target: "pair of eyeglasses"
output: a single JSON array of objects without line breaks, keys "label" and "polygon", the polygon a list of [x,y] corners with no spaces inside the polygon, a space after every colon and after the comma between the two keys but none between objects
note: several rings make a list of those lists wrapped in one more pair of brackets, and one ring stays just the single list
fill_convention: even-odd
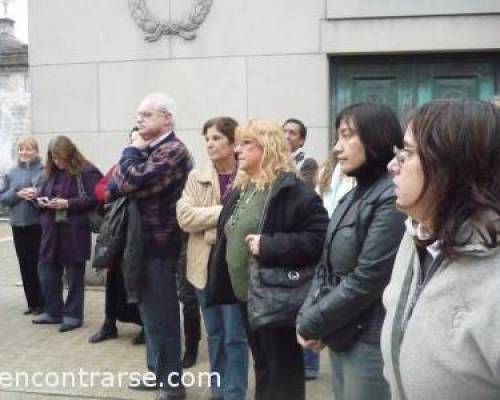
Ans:
[{"label": "pair of eyeglasses", "polygon": [[401,149],[396,146],[393,147],[393,152],[396,159],[400,167],[404,165],[415,151],[414,149],[410,149],[404,148]]}]

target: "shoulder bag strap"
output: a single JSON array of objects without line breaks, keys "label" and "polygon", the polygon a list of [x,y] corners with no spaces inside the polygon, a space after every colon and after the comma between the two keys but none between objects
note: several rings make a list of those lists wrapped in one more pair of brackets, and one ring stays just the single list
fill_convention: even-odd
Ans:
[{"label": "shoulder bag strap", "polygon": [[87,197],[88,195],[86,191],[83,182],[82,175],[80,172],[76,177],[78,189],[78,193],[80,197]]}]

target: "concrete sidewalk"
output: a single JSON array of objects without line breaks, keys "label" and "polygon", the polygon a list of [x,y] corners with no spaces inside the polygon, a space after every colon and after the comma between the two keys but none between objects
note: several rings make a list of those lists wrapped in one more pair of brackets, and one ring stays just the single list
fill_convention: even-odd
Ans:
[{"label": "concrete sidewalk", "polygon": [[[85,294],[85,322],[82,328],[67,333],[59,333],[57,325],[36,326],[31,323],[32,317],[21,314],[26,308],[22,286],[16,285],[20,280],[17,261],[12,241],[8,238],[10,231],[5,223],[0,223],[0,324],[0,400],[84,399],[154,399],[154,392],[138,392],[127,389],[128,379],[124,374],[133,372],[141,374],[145,372],[145,346],[132,346],[130,341],[138,331],[138,327],[130,324],[118,324],[119,338],[92,345],[88,343],[88,337],[98,329],[103,319],[104,309],[104,291],[100,288],[88,288]],[[307,399],[316,400],[331,400],[330,369],[327,353],[322,352],[321,378],[307,383]],[[197,378],[199,372],[208,372],[208,356],[205,336],[202,341],[198,364],[185,372],[190,372]],[[209,395],[206,375],[201,386],[187,388],[187,399],[207,399]],[[253,398],[253,371],[250,367],[248,400]],[[92,386],[90,373],[94,373],[94,381]],[[14,384],[17,373],[18,385]],[[118,381],[122,372],[122,382]],[[66,379],[66,388],[62,385]],[[72,378],[76,383],[73,387]]]}]

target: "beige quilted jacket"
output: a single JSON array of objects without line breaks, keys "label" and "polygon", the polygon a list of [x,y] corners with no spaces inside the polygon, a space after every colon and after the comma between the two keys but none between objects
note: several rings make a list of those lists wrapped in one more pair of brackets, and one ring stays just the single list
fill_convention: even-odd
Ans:
[{"label": "beige quilted jacket", "polygon": [[190,173],[181,197],[177,203],[176,212],[179,225],[189,235],[187,251],[187,279],[197,288],[202,289],[206,286],[207,278],[207,267],[211,246],[215,243],[217,222],[222,206],[220,202],[220,192],[218,176],[215,169],[212,164],[210,167],[203,170],[193,169]]}]

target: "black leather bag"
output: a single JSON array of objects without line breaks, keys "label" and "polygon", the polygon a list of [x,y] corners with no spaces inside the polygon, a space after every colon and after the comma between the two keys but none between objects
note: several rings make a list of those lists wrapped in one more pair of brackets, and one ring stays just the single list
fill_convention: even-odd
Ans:
[{"label": "black leather bag", "polygon": [[251,285],[249,285],[248,302],[248,316],[250,325],[252,329],[256,329],[264,327],[294,326],[298,312],[308,294],[314,273],[314,267],[306,267],[298,269],[291,269],[283,267],[268,267],[260,266],[255,258],[251,256],[249,264]]},{"label": "black leather bag", "polygon": [[127,198],[123,196],[111,203],[110,208],[106,214],[99,233],[97,236],[94,251],[94,256],[92,262],[92,267],[97,270],[112,268],[115,265],[120,261],[122,257],[126,239],[127,207]]},{"label": "black leather bag", "polygon": [[[102,211],[98,205],[96,208],[87,212],[87,216],[91,232],[95,233],[99,233],[101,227],[104,220],[103,213],[103,209]],[[77,175],[77,180],[78,190],[79,196],[84,197],[88,196],[84,186],[81,174]]]}]

